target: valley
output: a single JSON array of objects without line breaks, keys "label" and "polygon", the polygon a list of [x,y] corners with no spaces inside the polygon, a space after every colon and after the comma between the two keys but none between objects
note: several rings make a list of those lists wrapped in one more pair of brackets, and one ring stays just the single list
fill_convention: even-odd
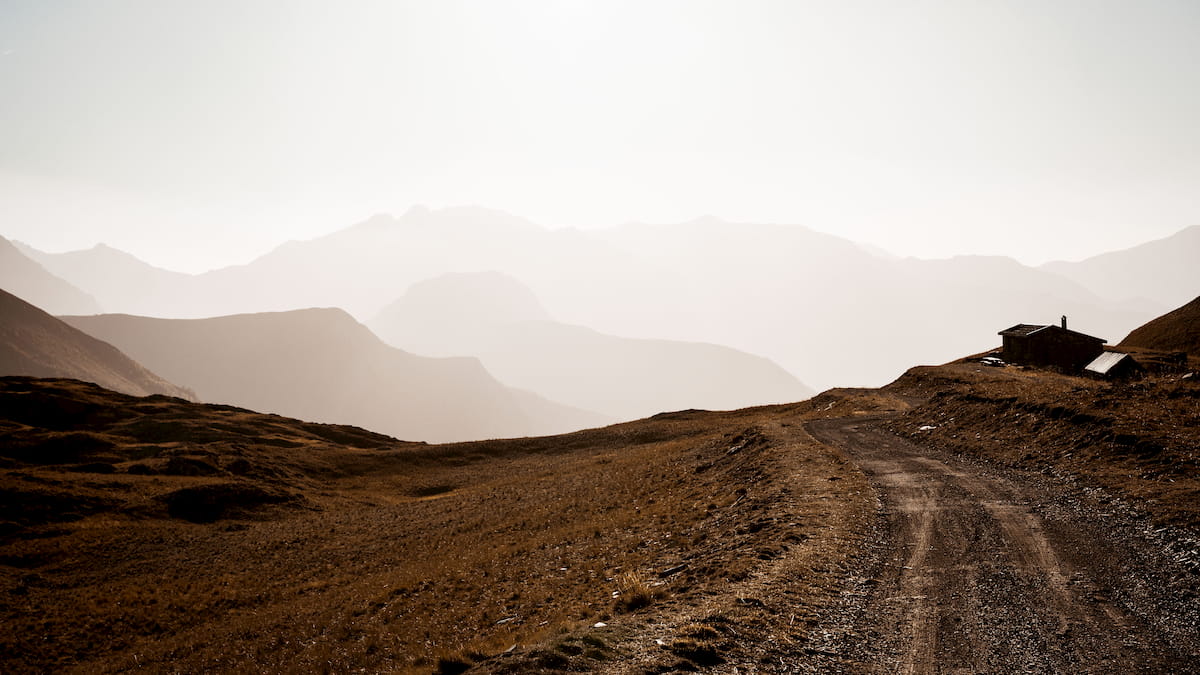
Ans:
[{"label": "valley", "polygon": [[[1170,237],[1079,262],[1032,268],[1006,257],[967,255],[932,261],[875,254],[856,242],[796,225],[732,222],[709,217],[670,225],[631,224],[588,231],[535,223],[516,215],[482,207],[412,208],[397,216],[380,214],[319,238],[287,242],[251,262],[193,275],[163,270],[108,246],[52,255],[27,246],[10,247],[23,266],[41,267],[41,275],[73,290],[21,297],[55,315],[103,312],[183,319],[338,306],[395,346],[425,356],[480,356],[460,348],[492,349],[501,366],[513,362],[514,349],[460,329],[478,316],[507,320],[551,317],[558,322],[626,339],[714,344],[767,359],[816,391],[835,386],[881,386],[914,364],[940,363],[988,348],[998,317],[1056,317],[1067,313],[1081,329],[1112,340],[1191,297],[1200,277],[1190,258],[1200,240],[1200,226],[1187,228]],[[435,290],[428,285],[438,279],[445,299],[447,275],[504,275],[532,293],[543,306],[539,312],[500,301],[507,314],[495,316],[474,302],[471,315],[456,316],[453,305],[437,305],[437,312],[408,312],[403,318],[435,319],[432,323],[407,325],[384,313],[411,292]],[[84,290],[101,309],[78,309]],[[1130,279],[1123,289],[1095,278]],[[779,402],[767,395],[739,405]]]}]

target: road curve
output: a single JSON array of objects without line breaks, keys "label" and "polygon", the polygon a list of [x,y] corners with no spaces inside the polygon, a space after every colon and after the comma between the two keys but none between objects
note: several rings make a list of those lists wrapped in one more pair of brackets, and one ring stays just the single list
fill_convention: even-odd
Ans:
[{"label": "road curve", "polygon": [[1194,655],[1162,635],[1144,619],[1130,614],[1106,597],[1103,575],[1119,552],[1097,532],[1065,532],[1060,523],[1049,524],[1032,508],[1043,496],[1035,486],[928,451],[881,429],[870,418],[840,418],[810,422],[807,429],[819,441],[842,449],[866,473],[881,498],[885,540],[874,579],[868,580],[858,606],[856,624],[836,650],[849,658],[836,670],[858,672],[903,673],[1170,673],[1200,671]]}]

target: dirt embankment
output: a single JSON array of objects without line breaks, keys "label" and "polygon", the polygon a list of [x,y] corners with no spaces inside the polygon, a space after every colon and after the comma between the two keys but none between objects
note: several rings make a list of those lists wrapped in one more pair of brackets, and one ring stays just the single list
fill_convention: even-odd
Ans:
[{"label": "dirt embankment", "polygon": [[1200,378],[1171,374],[1114,382],[1012,367],[994,368],[967,362],[938,367],[914,368],[886,390],[924,401],[888,426],[896,433],[923,446],[984,459],[1009,466],[1047,472],[1088,487],[1103,489],[1116,498],[1132,500],[1160,525],[1172,525],[1200,531]]}]

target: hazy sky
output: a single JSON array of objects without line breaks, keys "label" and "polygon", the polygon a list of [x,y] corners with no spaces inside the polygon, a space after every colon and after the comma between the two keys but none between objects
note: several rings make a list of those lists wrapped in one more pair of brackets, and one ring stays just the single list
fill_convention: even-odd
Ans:
[{"label": "hazy sky", "polygon": [[169,267],[191,271],[248,259],[285,239],[308,238],[347,226],[379,211],[400,213],[416,202],[433,206],[476,204],[507,210],[548,226],[596,227],[629,221],[680,222],[707,213],[738,222],[794,223],[876,244],[901,254],[999,253],[1030,262],[1081,257],[1171,234],[1200,220],[1200,1],[967,2],[630,1],[222,2],[4,0],[0,5],[0,234],[51,250],[79,248],[103,241]]}]

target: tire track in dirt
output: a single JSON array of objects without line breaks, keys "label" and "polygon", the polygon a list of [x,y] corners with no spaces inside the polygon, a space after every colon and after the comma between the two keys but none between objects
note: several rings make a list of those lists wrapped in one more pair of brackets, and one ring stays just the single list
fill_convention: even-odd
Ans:
[{"label": "tire track in dirt", "polygon": [[[935,454],[876,427],[869,418],[839,418],[808,423],[808,431],[821,442],[840,448],[862,468],[880,494],[887,537],[871,592],[859,599],[856,623],[837,650],[847,658],[837,670],[853,672],[949,673],[1106,672],[1195,672],[1196,666],[1144,622],[1088,591],[1097,573],[1081,563],[1071,567],[1032,506],[1041,495],[1019,481],[984,473],[972,466]],[[1112,555],[1098,538],[1096,555]]]}]

